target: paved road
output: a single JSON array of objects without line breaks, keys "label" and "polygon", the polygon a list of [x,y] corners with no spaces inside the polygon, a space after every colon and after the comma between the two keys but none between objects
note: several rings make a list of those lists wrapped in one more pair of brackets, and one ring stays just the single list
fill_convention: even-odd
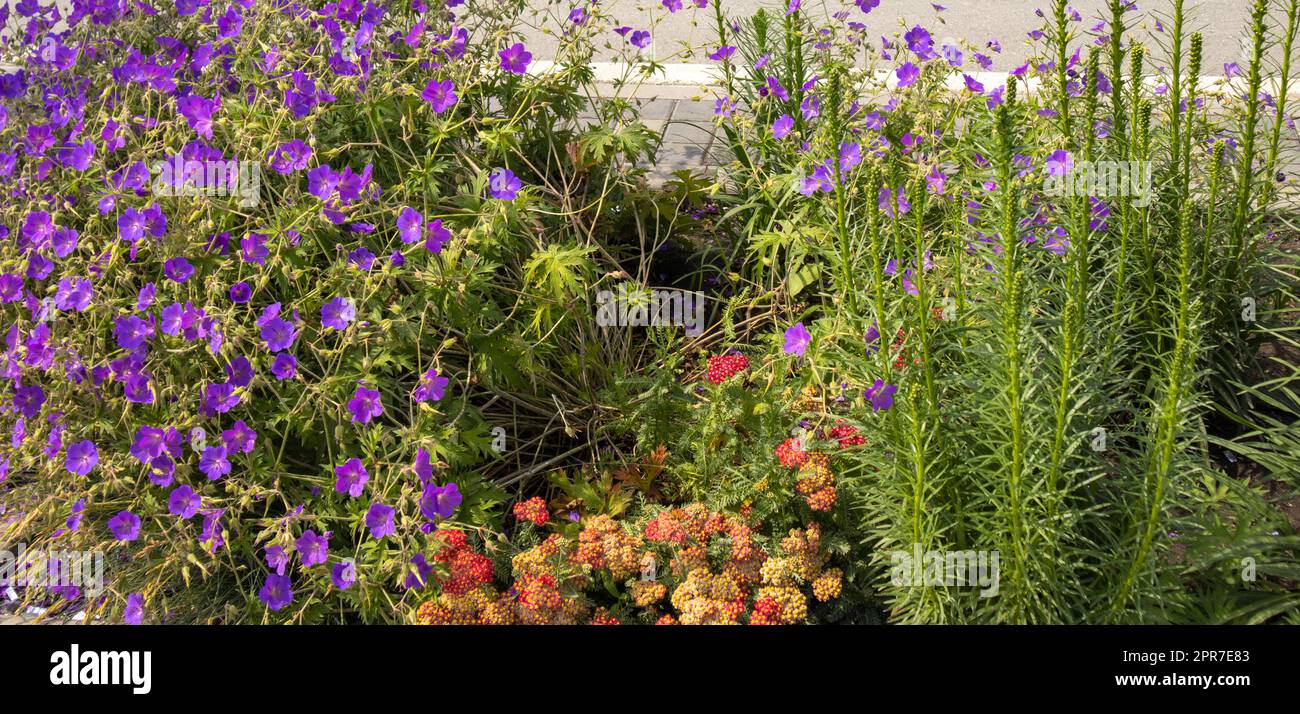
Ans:
[{"label": "paved road", "polygon": [[[991,39],[1001,40],[1005,53],[993,56],[996,70],[1007,70],[1021,63],[1028,34],[1042,23],[1033,13],[1036,7],[1050,7],[1050,0],[941,0],[946,10],[937,13],[928,0],[879,0],[879,6],[865,15],[849,0],[803,0],[803,13],[824,17],[847,10],[851,19],[863,22],[876,34],[884,34],[918,23],[924,24],[938,40],[961,37],[982,45]],[[683,9],[670,15],[657,0],[598,0],[622,22],[636,29],[652,29],[653,41],[647,50],[664,62],[706,62],[705,53],[699,50],[714,41],[714,8],[698,11],[691,0],[682,0]],[[1251,0],[1185,0],[1194,27],[1202,30],[1206,37],[1206,74],[1221,74],[1223,63],[1239,59]],[[534,15],[522,17],[520,23],[545,28],[526,31],[527,44],[537,59],[553,59],[556,44],[555,29],[565,27],[567,14],[585,0],[530,0]],[[781,13],[789,0],[712,0],[721,4],[728,18],[747,18],[762,6]],[[1149,24],[1155,13],[1168,13],[1174,0],[1137,0],[1136,22]],[[1083,16],[1082,30],[1093,26],[1108,3],[1104,0],[1071,0]],[[610,41],[625,48],[626,41],[610,32]],[[0,0],[14,7],[20,0]],[[613,51],[603,53],[601,59],[612,57]],[[57,0],[62,8],[70,0]],[[56,0],[39,0],[43,5]],[[11,23],[18,14],[11,12]]]},{"label": "paved road", "polygon": [[[1002,56],[994,55],[995,70],[1004,71],[1021,64],[1029,32],[1040,26],[1042,20],[1034,15],[1034,8],[1051,6],[1049,0],[941,0],[946,10],[936,13],[929,0],[884,0],[869,14],[864,14],[849,0],[803,0],[803,12],[822,17],[848,10],[850,19],[863,22],[876,34],[884,34],[919,23],[927,27],[938,41],[947,37],[967,39],[980,45],[997,38],[1005,48]],[[684,9],[670,15],[657,0],[604,0],[600,3],[622,22],[637,29],[652,29],[653,44],[646,50],[665,62],[707,62],[699,48],[714,41],[714,9],[696,10],[690,0],[683,0]],[[1187,0],[1186,7],[1192,19],[1190,27],[1201,30],[1206,38],[1205,74],[1221,74],[1223,63],[1236,60],[1241,55],[1240,42],[1248,22],[1250,0]],[[721,0],[724,14],[735,19],[749,16],[761,6],[782,13],[788,0]],[[533,0],[533,7],[553,17],[546,24],[552,28],[561,26],[570,8],[577,6],[577,0]],[[1169,13],[1173,0],[1139,0],[1132,22],[1154,25],[1155,13]],[[1086,30],[1095,24],[1107,4],[1106,0],[1072,0],[1084,20],[1076,25]],[[539,59],[551,59],[556,45],[555,36],[530,31],[527,44]],[[683,44],[698,48],[694,52],[682,53]],[[623,40],[611,33],[612,39],[622,44]]]}]

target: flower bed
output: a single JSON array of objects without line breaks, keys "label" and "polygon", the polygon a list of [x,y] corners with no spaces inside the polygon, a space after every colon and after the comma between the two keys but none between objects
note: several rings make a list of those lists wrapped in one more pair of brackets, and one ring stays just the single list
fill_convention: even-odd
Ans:
[{"label": "flower bed", "polygon": [[[1290,350],[1296,277],[1285,158],[1297,139],[1287,93],[1298,3],[1255,2],[1247,56],[1207,86],[1201,40],[1179,0],[1161,22],[1118,0],[1097,23],[1054,1],[1020,65],[997,87],[980,82],[1001,42],[940,39],[922,24],[883,26],[888,4],[864,0],[827,19],[799,7],[733,18],[719,2],[664,2],[660,13],[691,12],[714,28],[715,136],[732,160],[715,179],[682,173],[659,188],[645,181],[661,139],[634,111],[653,27],[630,27],[593,2],[549,20],[559,46],[547,72],[518,34],[524,2],[140,2],[74,1],[71,17],[24,2],[5,50],[18,67],[0,75],[0,305],[5,333],[0,418],[8,437],[0,463],[0,546],[108,555],[103,582],[22,587],[22,600],[125,622],[734,623],[1294,621],[1295,525],[1276,504],[1296,487],[1294,361],[1267,373],[1259,349]],[[627,63],[623,82],[598,87],[589,64],[608,41]],[[929,577],[917,563],[980,555],[968,578]],[[1261,565],[1261,577],[1231,579],[1241,556]]]}]

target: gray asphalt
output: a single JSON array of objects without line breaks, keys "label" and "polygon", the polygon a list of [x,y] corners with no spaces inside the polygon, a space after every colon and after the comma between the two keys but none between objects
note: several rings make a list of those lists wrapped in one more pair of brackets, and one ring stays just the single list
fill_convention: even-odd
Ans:
[{"label": "gray asphalt", "polygon": [[[803,0],[802,13],[826,19],[835,12],[847,12],[850,19],[865,23],[874,35],[888,34],[920,23],[932,32],[937,44],[945,38],[962,38],[981,46],[995,38],[1003,44],[1003,54],[991,54],[995,70],[1006,71],[1022,63],[1028,33],[1042,24],[1033,11],[1038,7],[1049,8],[1050,0],[945,0],[946,11],[937,12],[928,0],[882,0],[870,14],[864,14],[849,0]],[[714,9],[697,10],[691,0],[682,0],[683,9],[670,15],[657,0],[597,0],[600,5],[629,27],[652,30],[652,44],[644,53],[665,62],[707,62],[707,53],[715,47]],[[1220,74],[1224,63],[1236,60],[1245,65],[1240,41],[1245,37],[1251,0],[1185,0],[1191,28],[1202,31],[1206,39],[1205,74]],[[537,60],[553,59],[557,45],[556,31],[567,26],[567,14],[586,0],[530,0],[531,11],[520,18],[527,44]],[[709,0],[722,3],[724,15],[733,19],[748,18],[761,6],[782,14],[788,0]],[[1129,21],[1151,27],[1153,19],[1171,11],[1173,0],[1137,0],[1138,8]],[[1074,26],[1086,31],[1102,16],[1107,0],[1072,0],[1084,19]],[[626,40],[610,32],[610,47],[627,48]],[[616,50],[603,50],[597,59],[613,59]],[[13,7],[19,0],[1,0]],[[62,8],[69,0],[57,0]]]},{"label": "gray asphalt", "polygon": [[[1034,15],[1035,7],[1049,8],[1049,0],[946,0],[944,12],[937,12],[928,0],[884,0],[868,15],[847,0],[804,0],[802,12],[818,17],[826,17],[847,10],[850,19],[865,23],[874,35],[888,34],[920,23],[932,32],[937,44],[944,38],[964,39],[981,46],[995,38],[1004,46],[1001,55],[992,55],[995,71],[1006,71],[1019,65],[1027,52],[1028,33],[1041,26],[1042,20]],[[714,49],[714,9],[697,10],[690,0],[683,0],[684,9],[670,15],[656,0],[602,0],[601,5],[622,22],[636,29],[652,29],[653,43],[645,52],[664,62],[707,62],[703,48]],[[1221,74],[1225,62],[1242,61],[1241,39],[1246,35],[1251,0],[1186,0],[1189,30],[1200,30],[1206,38],[1205,74]],[[730,18],[749,18],[760,6],[779,13],[785,10],[787,0],[721,0],[724,14]],[[1128,14],[1129,23],[1154,27],[1154,19],[1166,18],[1172,7],[1172,0],[1137,0],[1138,10]],[[578,5],[578,0],[533,0],[534,10],[551,19],[539,24],[547,28],[562,27],[570,9]],[[527,44],[538,59],[553,59],[556,43],[554,31],[547,33],[531,30],[526,32]],[[1085,32],[1099,21],[1107,4],[1104,0],[1073,0],[1084,21],[1073,25]],[[626,41],[610,32],[611,40],[621,46]],[[613,51],[602,53],[602,58],[612,58]]]}]

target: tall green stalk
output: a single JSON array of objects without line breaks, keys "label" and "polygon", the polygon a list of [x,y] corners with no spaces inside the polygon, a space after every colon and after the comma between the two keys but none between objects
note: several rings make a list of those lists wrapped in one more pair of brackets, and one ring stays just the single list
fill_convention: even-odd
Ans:
[{"label": "tall green stalk", "polygon": [[1184,429],[1187,394],[1191,374],[1194,336],[1191,290],[1192,276],[1191,209],[1185,205],[1179,220],[1178,287],[1175,302],[1173,346],[1166,358],[1161,381],[1161,398],[1155,411],[1153,432],[1147,452],[1147,466],[1133,525],[1134,547],[1112,603],[1109,617],[1113,621],[1118,620],[1137,592],[1139,581],[1151,563],[1157,533],[1162,532],[1168,506],[1167,494],[1170,489],[1177,444]]},{"label": "tall green stalk", "polygon": [[1186,98],[1175,105],[1175,110],[1180,116],[1184,113],[1181,109],[1182,102],[1186,102],[1186,124],[1181,148],[1182,156],[1179,163],[1181,170],[1177,178],[1180,200],[1190,200],[1191,191],[1190,182],[1191,151],[1193,146],[1199,78],[1203,60],[1203,37],[1200,32],[1191,34],[1188,73],[1186,88]]},{"label": "tall green stalk", "polygon": [[1061,127],[1062,136],[1066,139],[1067,147],[1074,145],[1073,126],[1069,88],[1070,79],[1068,74],[1069,56],[1069,42],[1070,36],[1068,10],[1068,0],[1054,0],[1053,13],[1054,33],[1052,39],[1056,51],[1055,60],[1057,104],[1056,110]]},{"label": "tall green stalk", "polygon": [[1267,0],[1256,0],[1252,13],[1252,25],[1251,44],[1252,56],[1248,72],[1248,88],[1244,99],[1246,107],[1240,142],[1241,147],[1232,221],[1229,230],[1231,264],[1228,266],[1230,283],[1234,289],[1241,287],[1238,283],[1242,270],[1242,261],[1249,246],[1247,236],[1251,215],[1251,198],[1254,193],[1255,179],[1254,167],[1259,115],[1259,98],[1266,47],[1266,34]]},{"label": "tall green stalk", "polygon": [[[1124,331],[1123,306],[1129,295],[1128,291],[1130,251],[1134,224],[1131,201],[1124,197],[1116,197],[1111,201],[1112,213],[1119,237],[1119,247],[1115,265],[1115,275],[1104,361],[1108,370],[1115,367],[1115,350]],[[1124,54],[1120,37],[1124,30],[1124,4],[1118,0],[1112,0],[1112,35],[1109,50],[1112,76],[1112,135],[1116,149],[1114,158],[1121,161],[1134,159],[1125,128],[1129,111],[1122,77]],[[1133,48],[1135,68],[1141,70],[1143,48],[1138,45]],[[1135,100],[1139,95],[1141,83],[1136,77],[1133,82]]]},{"label": "tall green stalk", "polygon": [[[1051,579],[1057,580],[1061,532],[1057,522],[1065,495],[1060,483],[1067,453],[1067,436],[1073,420],[1072,398],[1076,385],[1078,361],[1081,353],[1086,315],[1090,265],[1090,216],[1088,196],[1071,189],[1066,209],[1067,219],[1063,223],[1068,228],[1070,264],[1058,346],[1058,380],[1054,406],[1052,442],[1048,457],[1047,496],[1047,519],[1050,525],[1050,552],[1045,555],[1052,570]],[[1063,33],[1064,3],[1057,3],[1058,42],[1057,57],[1068,56],[1067,36]],[[1094,139],[1090,126],[1085,139],[1084,162],[1091,162]],[[1091,93],[1086,101],[1089,123],[1095,115],[1096,95]],[[1096,54],[1090,54],[1089,65],[1095,66]],[[1075,177],[1067,174],[1064,180],[1072,182]],[[1068,110],[1068,103],[1062,102],[1062,110]],[[1088,81],[1095,84],[1095,75]]]},{"label": "tall green stalk", "polygon": [[[1171,47],[1170,51],[1171,73],[1170,87],[1171,125],[1170,157],[1171,173],[1177,179],[1185,175],[1181,168],[1182,156],[1182,113],[1180,107],[1183,96],[1183,78],[1182,74],[1184,22],[1184,0],[1174,0],[1174,5],[1170,33]],[[1186,200],[1186,186],[1179,180],[1175,185],[1179,200]]]},{"label": "tall green stalk", "polygon": [[[1127,10],[1125,0],[1110,0],[1109,7],[1111,15],[1110,22],[1109,52],[1112,92],[1112,135],[1122,152],[1127,149],[1126,113],[1124,99],[1124,64],[1125,52],[1123,43],[1126,27],[1124,15]],[[1139,81],[1137,77],[1133,81]]]},{"label": "tall green stalk", "polygon": [[1013,112],[1017,93],[1015,77],[1008,77],[1005,103],[1000,107],[996,122],[1001,225],[1003,302],[1000,327],[1006,415],[1010,452],[1006,462],[1007,501],[1004,515],[1013,547],[1004,597],[1010,601],[1009,606],[1001,610],[1002,616],[1020,622],[1028,609],[1024,601],[1030,596],[1025,569],[1029,556],[1025,503],[1025,473],[1028,446],[1024,418],[1024,369],[1022,347],[1022,333],[1024,328],[1022,250],[1019,234],[1019,195],[1014,185],[1016,171],[1014,167],[1015,145]]},{"label": "tall green stalk", "polygon": [[1271,200],[1276,184],[1273,177],[1277,169],[1282,129],[1288,116],[1286,110],[1289,101],[1294,43],[1300,24],[1300,0],[1290,0],[1287,10],[1282,49],[1282,57],[1278,79],[1278,87],[1275,112],[1269,138],[1269,149],[1265,165],[1266,188],[1260,205],[1267,207]]}]

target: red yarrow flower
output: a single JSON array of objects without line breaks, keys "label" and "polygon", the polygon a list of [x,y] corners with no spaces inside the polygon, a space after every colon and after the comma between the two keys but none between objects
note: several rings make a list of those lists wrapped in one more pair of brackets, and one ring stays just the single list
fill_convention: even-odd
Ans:
[{"label": "red yarrow flower", "polygon": [[804,464],[807,459],[807,453],[802,450],[802,445],[799,439],[792,437],[782,442],[775,450],[775,454],[784,468],[796,468]]},{"label": "red yarrow flower", "polygon": [[748,358],[741,354],[727,354],[710,357],[706,377],[709,381],[715,384],[720,384],[735,375],[747,369],[749,365]]},{"label": "red yarrow flower", "polygon": [[513,508],[513,513],[518,520],[530,522],[538,526],[545,525],[549,520],[549,513],[545,501],[540,497],[534,497],[524,501],[516,503]]},{"label": "red yarrow flower", "polygon": [[838,440],[841,448],[847,448],[862,445],[866,443],[865,437],[861,435],[858,428],[849,424],[839,423],[830,430],[829,434],[830,438]]}]

